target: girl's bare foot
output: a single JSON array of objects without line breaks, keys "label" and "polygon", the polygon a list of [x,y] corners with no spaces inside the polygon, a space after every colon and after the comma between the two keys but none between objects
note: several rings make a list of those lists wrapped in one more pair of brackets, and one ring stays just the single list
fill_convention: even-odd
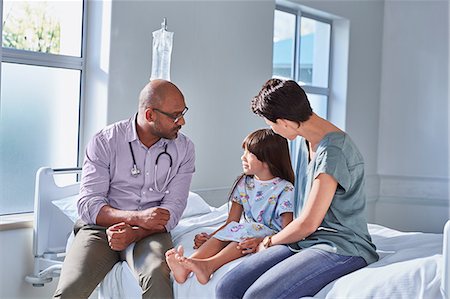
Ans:
[{"label": "girl's bare foot", "polygon": [[191,271],[184,267],[177,259],[178,251],[177,252],[175,248],[172,248],[165,253],[166,259],[166,261],[173,274],[174,278],[176,282],[181,284],[185,282],[187,280],[188,276]]},{"label": "girl's bare foot", "polygon": [[212,271],[209,266],[209,262],[204,260],[200,260],[193,258],[186,258],[186,257],[180,261],[181,266],[182,265],[188,270],[193,272],[196,276],[199,283],[204,284],[208,283],[211,277]]}]

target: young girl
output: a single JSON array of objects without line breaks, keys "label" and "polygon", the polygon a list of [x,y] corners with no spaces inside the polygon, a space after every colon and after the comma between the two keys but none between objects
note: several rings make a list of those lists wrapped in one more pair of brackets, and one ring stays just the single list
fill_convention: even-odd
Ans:
[{"label": "young girl", "polygon": [[[196,236],[195,245],[199,249],[188,258],[183,256],[183,248],[173,249],[166,252],[166,259],[175,279],[179,283],[184,283],[191,272],[195,273],[198,280],[201,284],[206,284],[209,280],[212,273],[225,264],[255,251],[264,237],[275,234],[293,220],[293,191],[294,175],[291,164],[287,141],[269,129],[260,129],[247,136],[243,143],[244,154],[241,158],[244,173],[237,179],[231,191],[230,198],[232,203],[227,221],[224,225],[210,235],[202,234]],[[243,213],[244,220],[240,221]]]}]

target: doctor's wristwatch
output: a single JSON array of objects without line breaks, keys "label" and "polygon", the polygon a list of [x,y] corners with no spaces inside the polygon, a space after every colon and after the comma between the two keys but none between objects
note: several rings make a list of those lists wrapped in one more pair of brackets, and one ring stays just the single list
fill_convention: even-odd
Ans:
[{"label": "doctor's wristwatch", "polygon": [[264,247],[265,248],[269,248],[272,244],[272,236],[274,235],[269,235],[271,236],[267,236],[263,239],[262,243]]}]

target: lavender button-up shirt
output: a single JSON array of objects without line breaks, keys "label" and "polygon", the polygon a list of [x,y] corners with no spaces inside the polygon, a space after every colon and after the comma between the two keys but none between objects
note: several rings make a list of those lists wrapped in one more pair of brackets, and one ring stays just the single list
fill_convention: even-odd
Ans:
[{"label": "lavender button-up shirt", "polygon": [[[179,133],[177,139],[171,140],[162,138],[149,148],[143,145],[138,138],[135,121],[136,115],[128,120],[121,121],[108,126],[96,134],[87,146],[83,167],[78,208],[79,215],[84,222],[95,225],[98,213],[103,206],[108,205],[118,210],[138,211],[158,206],[167,209],[170,213],[170,218],[166,226],[167,231],[172,230],[177,224],[186,206],[191,181],[195,168],[195,152],[193,143],[184,135]],[[172,167],[166,188],[164,187],[169,168],[169,157],[164,154],[160,156],[155,170],[155,163],[158,155],[162,152],[167,144],[167,151],[172,158]],[[128,143],[131,142],[137,166],[141,173],[137,176],[132,176],[133,159]],[[156,177],[157,188],[155,188],[155,175]]]}]

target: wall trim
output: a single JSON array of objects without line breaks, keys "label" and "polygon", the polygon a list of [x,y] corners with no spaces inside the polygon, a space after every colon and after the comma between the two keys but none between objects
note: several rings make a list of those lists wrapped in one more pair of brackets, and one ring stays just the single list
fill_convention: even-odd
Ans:
[{"label": "wall trim", "polygon": [[1,231],[26,228],[33,228],[34,213],[19,213],[21,214],[1,215],[0,218],[0,231]]},{"label": "wall trim", "polygon": [[434,202],[442,204],[442,202],[449,202],[449,188],[450,180],[449,178],[435,177],[430,177],[387,175],[379,175],[379,199],[388,200],[401,200],[405,199],[417,201],[417,203],[429,204],[430,202]]},{"label": "wall trim", "polygon": [[370,175],[366,175],[365,178],[365,185],[367,201],[368,202],[372,203],[377,201],[379,196],[380,180],[378,175],[376,174],[372,174]]},{"label": "wall trim", "polygon": [[401,198],[397,197],[389,197],[383,196],[385,197],[379,197],[377,201],[378,204],[385,204],[383,203],[390,204],[412,205],[437,206],[444,207],[450,207],[450,201],[445,199],[435,199],[425,198],[405,197]]}]

